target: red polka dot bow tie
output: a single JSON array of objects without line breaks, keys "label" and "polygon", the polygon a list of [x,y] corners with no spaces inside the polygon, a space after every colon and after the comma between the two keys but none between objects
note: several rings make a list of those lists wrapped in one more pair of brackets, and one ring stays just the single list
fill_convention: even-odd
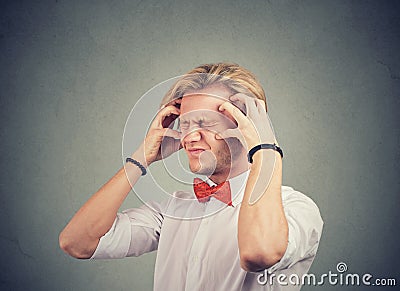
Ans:
[{"label": "red polka dot bow tie", "polygon": [[200,202],[204,202],[209,201],[211,196],[212,196],[228,205],[232,206],[231,195],[231,191],[229,181],[226,181],[222,183],[215,186],[210,186],[205,182],[198,178],[195,178],[193,184],[194,191],[196,196],[199,201]]}]

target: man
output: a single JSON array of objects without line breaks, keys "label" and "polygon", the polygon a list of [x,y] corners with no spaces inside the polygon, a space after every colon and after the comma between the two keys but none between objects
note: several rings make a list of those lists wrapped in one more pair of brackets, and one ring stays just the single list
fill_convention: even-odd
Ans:
[{"label": "man", "polygon": [[[323,223],[317,207],[311,199],[289,187],[282,186],[282,152],[275,138],[268,118],[264,91],[252,73],[236,64],[220,63],[199,66],[178,80],[163,99],[161,108],[154,120],[141,146],[128,158],[125,166],[86,202],[60,234],[60,247],[69,254],[77,258],[120,258],[140,255],[157,249],[157,255],[154,278],[154,290],[298,290],[301,286],[277,282],[276,278],[295,274],[300,277],[308,271],[316,254],[322,230]],[[177,191],[165,202],[154,202],[136,209],[129,209],[121,213],[117,212],[129,192],[149,165],[168,156],[181,148],[187,153],[190,170],[194,173],[208,176],[206,183],[195,178],[194,192]],[[180,132],[173,129],[173,122],[179,117]],[[261,284],[259,278],[268,274],[270,278],[265,285]]]}]

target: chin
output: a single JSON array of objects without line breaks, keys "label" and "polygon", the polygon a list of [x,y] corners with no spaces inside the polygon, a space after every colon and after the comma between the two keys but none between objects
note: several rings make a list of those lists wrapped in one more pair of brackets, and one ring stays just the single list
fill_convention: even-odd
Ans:
[{"label": "chin", "polygon": [[215,169],[211,165],[209,166],[204,167],[204,164],[203,167],[200,163],[196,163],[196,165],[194,165],[190,164],[190,170],[195,174],[204,175],[209,176],[213,174]]}]

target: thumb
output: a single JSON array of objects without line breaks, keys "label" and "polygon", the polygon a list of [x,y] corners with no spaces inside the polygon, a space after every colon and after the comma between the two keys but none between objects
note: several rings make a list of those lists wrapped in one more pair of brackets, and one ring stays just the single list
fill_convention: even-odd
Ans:
[{"label": "thumb", "polygon": [[165,128],[163,133],[163,137],[169,137],[180,140],[181,138],[181,133],[175,130],[169,128]]},{"label": "thumb", "polygon": [[232,138],[232,137],[237,138],[238,136],[238,129],[228,129],[224,131],[216,133],[215,138],[219,140],[223,139]]},{"label": "thumb", "polygon": [[245,123],[247,120],[247,118],[240,109],[229,102],[225,102],[221,104],[218,109],[222,112],[227,113],[240,125],[241,124],[245,124]]},{"label": "thumb", "polygon": [[246,142],[244,137],[241,132],[238,128],[234,128],[236,129],[228,129],[223,132],[217,133],[215,136],[216,139],[219,140],[230,138],[234,138],[238,139],[240,143],[244,146],[246,146]]}]

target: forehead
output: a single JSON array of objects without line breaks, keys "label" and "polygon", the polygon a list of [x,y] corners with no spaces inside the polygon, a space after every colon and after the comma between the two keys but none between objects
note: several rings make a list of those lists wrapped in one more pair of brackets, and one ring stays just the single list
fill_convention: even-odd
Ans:
[{"label": "forehead", "polygon": [[183,96],[180,109],[181,109],[181,115],[193,111],[205,110],[206,111],[214,111],[219,112],[218,108],[223,102],[227,101],[229,97],[233,94],[228,88],[223,85],[215,85],[199,90],[194,90],[186,92]]}]

